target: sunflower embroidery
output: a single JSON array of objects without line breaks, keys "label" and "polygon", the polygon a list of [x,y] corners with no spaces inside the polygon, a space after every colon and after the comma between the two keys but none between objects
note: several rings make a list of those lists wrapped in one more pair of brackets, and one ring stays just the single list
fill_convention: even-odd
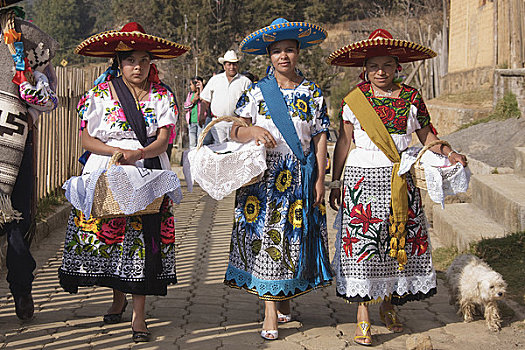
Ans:
[{"label": "sunflower embroidery", "polygon": [[315,108],[315,104],[312,98],[306,95],[307,94],[303,94],[298,96],[294,96],[294,99],[292,105],[292,117],[299,117],[301,120],[309,122],[312,120],[313,116],[312,110],[316,109]]},{"label": "sunflower embroidery", "polygon": [[270,197],[272,200],[276,200],[276,202],[280,202],[289,195],[290,191],[291,193],[297,185],[297,179],[293,176],[296,171],[295,164],[291,156],[285,156],[277,161],[276,169],[272,172],[275,174],[275,178],[271,180],[271,185],[269,190]]},{"label": "sunflower embroidery", "polygon": [[302,191],[301,186],[297,186],[289,203],[288,212],[286,217],[284,230],[286,237],[289,241],[297,241],[301,234],[303,226],[303,210]]},{"label": "sunflower embroidery", "polygon": [[140,216],[134,216],[130,218],[132,219],[131,220],[130,225],[133,230],[137,231],[141,231],[142,229],[142,221]]},{"label": "sunflower embroidery", "polygon": [[303,207],[302,203],[302,199],[298,199],[290,205],[290,208],[288,214],[288,222],[292,225],[294,230],[296,229],[300,229],[302,226],[302,211]]},{"label": "sunflower embroidery", "polygon": [[258,198],[254,196],[248,196],[244,207],[244,214],[247,223],[254,223],[257,219],[258,216],[260,212],[260,202]]},{"label": "sunflower embroidery", "polygon": [[245,230],[249,237],[253,235],[260,237],[260,235],[264,226],[264,220],[266,213],[266,203],[265,188],[261,183],[257,183],[242,190],[239,198],[241,205],[236,208],[236,220]]},{"label": "sunflower embroidery", "polygon": [[87,232],[97,232],[101,223],[100,219],[93,218],[91,215],[90,218],[86,220],[84,215],[81,211],[77,210],[75,210],[76,214],[74,218],[75,225],[81,230]]}]

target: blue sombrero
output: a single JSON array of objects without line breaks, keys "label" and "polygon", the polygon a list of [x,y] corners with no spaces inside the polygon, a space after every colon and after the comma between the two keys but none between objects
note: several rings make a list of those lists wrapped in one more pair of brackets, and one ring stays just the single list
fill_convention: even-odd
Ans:
[{"label": "blue sombrero", "polygon": [[303,22],[290,22],[283,18],[278,18],[268,26],[254,32],[249,35],[241,42],[240,47],[241,51],[251,54],[259,55],[263,55],[267,54],[267,46],[274,42],[291,39],[299,41],[301,49],[321,43],[326,38],[327,34],[326,30],[319,26],[314,24]]}]

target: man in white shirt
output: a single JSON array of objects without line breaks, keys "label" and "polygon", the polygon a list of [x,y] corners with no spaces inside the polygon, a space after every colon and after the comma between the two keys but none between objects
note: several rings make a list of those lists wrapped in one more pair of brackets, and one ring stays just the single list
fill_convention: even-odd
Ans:
[{"label": "man in white shirt", "polygon": [[[212,118],[227,116],[234,116],[234,112],[238,100],[244,91],[250,86],[251,82],[248,78],[243,75],[238,73],[238,60],[236,53],[232,50],[228,50],[224,56],[217,59],[224,67],[225,72],[213,76],[206,85],[200,96],[202,103],[201,114],[211,106]],[[222,122],[212,127],[211,132],[215,143],[222,143],[228,140],[232,122]]]}]

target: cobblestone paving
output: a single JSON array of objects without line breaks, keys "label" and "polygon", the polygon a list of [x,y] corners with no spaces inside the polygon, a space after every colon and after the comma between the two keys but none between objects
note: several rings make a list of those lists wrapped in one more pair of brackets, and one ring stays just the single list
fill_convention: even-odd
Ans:
[{"label": "cobblestone paving", "polygon": [[[147,321],[155,339],[151,343],[135,344],[131,341],[131,307],[125,312],[123,322],[115,325],[103,325],[101,316],[106,312],[111,300],[111,291],[107,288],[81,288],[78,294],[72,295],[63,292],[58,284],[57,270],[60,265],[64,229],[58,230],[33,249],[38,265],[33,290],[36,310],[34,320],[23,324],[16,318],[13,302],[3,275],[0,284],[0,349],[197,349],[201,350],[254,349],[357,349],[362,347],[352,344],[355,322],[356,306],[347,303],[336,297],[334,287],[318,290],[298,298],[292,302],[294,321],[280,327],[279,341],[264,341],[259,335],[263,317],[263,303],[251,294],[224,286],[222,282],[227,264],[234,201],[233,195],[220,202],[216,202],[197,188],[193,193],[186,193],[183,202],[176,208],[177,262],[178,284],[170,287],[167,297],[147,297]],[[430,336],[435,349],[525,349],[525,323],[507,309],[503,330],[498,333],[488,332],[482,319],[465,325],[448,303],[448,294],[440,279],[439,293],[427,301],[410,303],[400,309],[400,314],[406,325],[406,331],[401,334],[392,334],[380,323],[377,306],[371,306],[372,326],[374,349],[405,349],[406,340],[411,334],[420,333]],[[334,238],[331,231],[331,249]]]}]

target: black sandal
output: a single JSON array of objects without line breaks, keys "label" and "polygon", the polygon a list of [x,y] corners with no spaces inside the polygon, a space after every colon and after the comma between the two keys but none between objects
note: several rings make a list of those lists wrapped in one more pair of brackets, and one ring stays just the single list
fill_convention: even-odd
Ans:
[{"label": "black sandal", "polygon": [[149,331],[136,331],[132,329],[132,339],[135,343],[144,342],[149,342],[151,339],[151,332]]},{"label": "black sandal", "polygon": [[116,324],[121,322],[123,313],[124,313],[128,304],[127,298],[126,300],[125,298],[125,302],[123,307],[120,313],[114,314],[107,314],[103,316],[103,322],[106,324]]}]

